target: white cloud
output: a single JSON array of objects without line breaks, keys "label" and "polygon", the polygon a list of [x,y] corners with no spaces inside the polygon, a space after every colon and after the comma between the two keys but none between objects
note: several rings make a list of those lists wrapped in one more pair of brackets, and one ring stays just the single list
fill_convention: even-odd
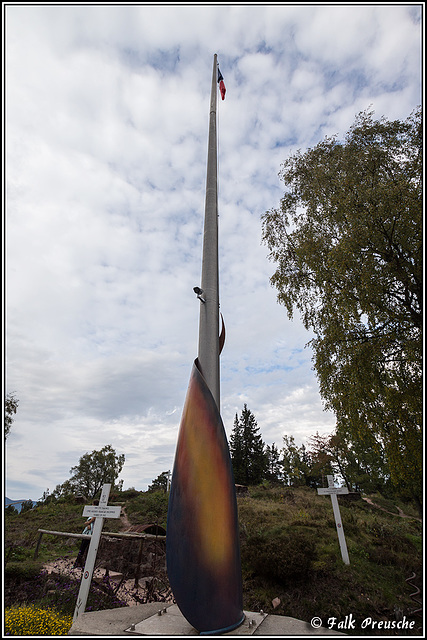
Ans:
[{"label": "white cloud", "polygon": [[185,5],[9,5],[6,10],[7,256],[7,391],[15,391],[20,404],[7,446],[7,493],[10,498],[38,497],[68,477],[69,470],[85,452],[110,444],[128,457],[122,474],[126,485],[144,489],[159,473],[172,467],[178,425],[193,360],[197,354],[198,304],[191,288],[200,283],[210,86],[213,52],[217,52],[227,88],[227,100],[218,104],[221,303],[228,336],[222,359],[222,414],[228,434],[235,415],[246,402],[257,418],[263,438],[280,446],[285,432],[301,441],[318,431],[331,432],[334,416],[323,411],[307,343],[310,337],[297,318],[289,322],[268,281],[274,269],[261,242],[260,214],[279,205],[283,187],[278,177],[281,163],[294,151],[312,146],[326,135],[344,135],[357,113],[372,104],[378,116],[404,119],[420,101],[420,12],[415,6]]}]

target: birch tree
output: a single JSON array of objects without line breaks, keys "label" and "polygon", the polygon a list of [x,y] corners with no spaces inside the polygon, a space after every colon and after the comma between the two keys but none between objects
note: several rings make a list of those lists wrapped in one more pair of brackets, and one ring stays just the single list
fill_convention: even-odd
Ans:
[{"label": "birch tree", "polygon": [[262,215],[262,236],[270,251],[269,256],[276,268],[270,280],[290,318],[298,311],[306,328],[315,334],[310,343],[313,350],[313,361],[325,407],[334,411],[337,419],[337,433],[367,447],[373,433],[386,459],[392,481],[397,489],[411,495],[420,507],[422,492],[422,135],[421,109],[417,109],[404,121],[375,120],[372,110],[360,113],[343,140],[327,138],[304,152],[298,151],[285,160],[279,175],[287,188],[279,207]]}]

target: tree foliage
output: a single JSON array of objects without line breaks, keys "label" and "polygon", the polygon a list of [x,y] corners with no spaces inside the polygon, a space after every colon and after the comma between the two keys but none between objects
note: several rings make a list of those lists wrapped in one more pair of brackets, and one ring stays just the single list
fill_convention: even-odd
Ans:
[{"label": "tree foliage", "polygon": [[304,444],[297,446],[293,436],[284,435],[283,438],[282,458],[283,476],[285,484],[289,486],[308,486],[314,488],[320,487],[324,485],[325,476],[332,472],[329,458],[322,455],[318,456],[308,450]]},{"label": "tree foliage", "polygon": [[306,479],[308,472],[308,468],[305,449],[304,445],[298,447],[293,436],[284,435],[283,438],[282,459],[283,475],[284,483],[288,486],[297,486],[307,484]]},{"label": "tree foliage", "polygon": [[236,413],[233,429],[230,440],[230,451],[235,481],[240,484],[253,485],[260,483],[265,477],[267,469],[267,458],[265,452],[265,446],[263,441],[254,415],[245,403],[240,419]]},{"label": "tree foliage", "polygon": [[331,473],[342,477],[349,491],[362,491],[366,493],[380,492],[384,494],[390,492],[389,481],[390,476],[387,464],[384,458],[381,446],[376,440],[373,433],[369,433],[369,441],[362,446],[358,441],[353,441],[336,433],[331,435],[321,435],[317,434],[308,438],[309,454],[312,461],[313,467],[320,466],[324,475]]},{"label": "tree foliage", "polygon": [[26,500],[21,503],[21,510],[20,512],[21,514],[27,512],[27,511],[31,511],[34,507],[33,501],[30,499]]},{"label": "tree foliage", "polygon": [[8,437],[12,424],[14,420],[13,415],[17,414],[17,410],[19,402],[14,393],[8,393],[5,399],[4,424],[4,433],[5,439]]},{"label": "tree foliage", "polygon": [[165,471],[160,474],[148,487],[149,492],[161,491],[165,492],[168,490],[170,479],[170,471]]},{"label": "tree foliage", "polygon": [[280,460],[280,451],[273,441],[272,445],[267,444],[265,450],[266,460],[266,464],[265,479],[271,482],[277,482],[281,481],[282,477],[282,464]]},{"label": "tree foliage", "polygon": [[123,467],[125,460],[125,454],[117,455],[111,445],[106,445],[100,450],[95,450],[90,453],[84,454],[80,459],[78,465],[72,467],[70,471],[72,477],[61,485],[58,485],[53,493],[56,499],[70,495],[76,495],[80,494],[88,498],[94,498],[101,489],[104,484],[112,484],[111,489],[116,489],[120,490],[122,486],[122,481],[118,481],[118,477]]},{"label": "tree foliage", "polygon": [[374,120],[372,111],[361,112],[343,141],[327,138],[304,153],[298,151],[284,162],[280,175],[288,190],[282,198],[280,208],[266,212],[262,217],[263,239],[270,251],[269,258],[277,264],[271,281],[278,291],[278,301],[284,304],[290,318],[297,309],[307,329],[314,332],[312,343],[314,364],[326,408],[334,410],[337,418],[337,434],[346,442],[351,442],[360,450],[374,439],[386,459],[393,483],[420,501],[422,489],[422,137],[421,112],[419,108],[404,121]]}]

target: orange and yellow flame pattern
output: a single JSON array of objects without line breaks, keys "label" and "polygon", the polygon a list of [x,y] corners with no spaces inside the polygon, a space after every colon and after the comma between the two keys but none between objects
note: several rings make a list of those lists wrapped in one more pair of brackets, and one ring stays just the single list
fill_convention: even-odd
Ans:
[{"label": "orange and yellow flame pattern", "polygon": [[169,503],[167,534],[167,562],[169,579],[176,601],[184,616],[198,631],[207,633],[237,626],[243,619],[240,556],[235,488],[227,440],[221,418],[211,394],[195,362],[191,376],[180,427],[175,459]]}]

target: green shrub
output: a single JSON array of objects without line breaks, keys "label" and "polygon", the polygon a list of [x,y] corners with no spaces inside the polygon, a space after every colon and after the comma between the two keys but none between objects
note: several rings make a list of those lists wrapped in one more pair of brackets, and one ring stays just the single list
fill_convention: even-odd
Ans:
[{"label": "green shrub", "polygon": [[298,582],[305,582],[312,571],[316,555],[315,545],[309,534],[301,530],[296,533],[294,528],[292,532],[283,531],[275,536],[271,536],[266,533],[261,533],[250,536],[242,546],[242,561],[245,566],[246,570],[274,581],[279,582],[283,585]]},{"label": "green shrub", "polygon": [[115,491],[110,494],[110,502],[116,501],[126,501],[131,500],[141,495],[142,492],[132,487],[123,491]]},{"label": "green shrub", "polygon": [[166,527],[169,495],[162,491],[156,491],[154,492],[148,492],[140,493],[140,495],[128,503],[126,509],[129,518],[133,524],[148,524],[155,523]]},{"label": "green shrub", "polygon": [[29,546],[26,546],[27,541],[21,539],[22,544],[6,544],[5,557],[6,563],[11,562],[19,562],[26,561],[30,560],[33,556],[33,552]]},{"label": "green shrub", "polygon": [[420,535],[416,535],[408,533],[407,533],[405,537],[407,541],[409,541],[410,542],[417,553],[422,554],[422,549],[423,543],[421,533]]},{"label": "green shrub", "polygon": [[28,561],[16,562],[8,562],[4,569],[4,575],[5,581],[23,582],[33,580],[39,577],[42,567],[42,563],[26,560]]},{"label": "green shrub", "polygon": [[375,545],[384,546],[394,551],[405,551],[409,553],[416,551],[416,547],[408,536],[399,534],[398,523],[391,524],[375,522],[368,525],[367,527]]},{"label": "green shrub", "polygon": [[398,557],[395,552],[390,549],[386,547],[381,546],[379,547],[372,547],[369,551],[369,558],[371,562],[374,562],[379,565],[388,566],[398,566],[399,564]]},{"label": "green shrub", "polygon": [[10,504],[5,509],[4,513],[9,516],[12,517],[18,516],[19,514],[17,510],[14,506]]}]

